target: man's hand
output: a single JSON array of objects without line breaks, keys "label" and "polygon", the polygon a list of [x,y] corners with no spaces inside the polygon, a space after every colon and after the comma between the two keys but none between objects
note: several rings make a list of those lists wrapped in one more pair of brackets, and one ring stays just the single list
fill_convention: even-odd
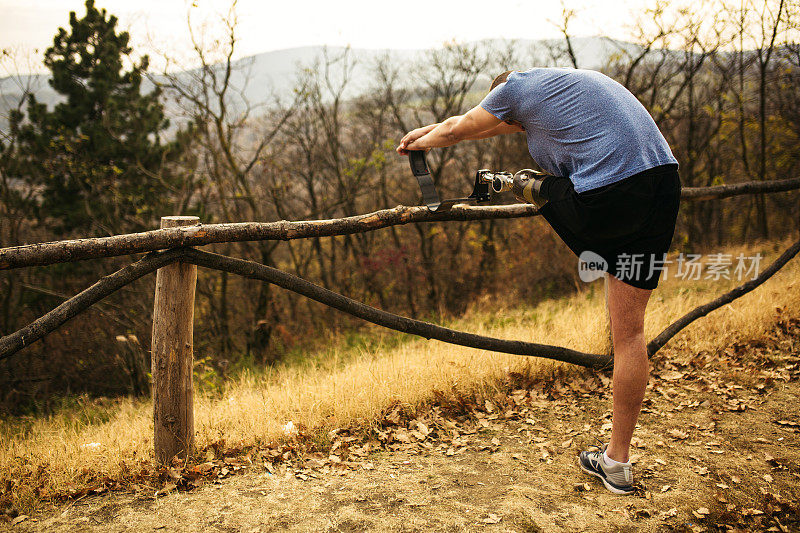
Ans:
[{"label": "man's hand", "polygon": [[407,133],[402,139],[396,150],[399,155],[408,155],[408,145],[425,135],[436,127],[438,123],[415,129]]}]

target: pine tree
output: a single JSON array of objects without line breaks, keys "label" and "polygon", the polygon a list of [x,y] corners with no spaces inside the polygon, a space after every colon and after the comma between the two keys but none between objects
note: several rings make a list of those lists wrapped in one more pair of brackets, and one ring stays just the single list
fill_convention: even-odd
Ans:
[{"label": "pine tree", "polygon": [[27,120],[16,124],[27,158],[24,178],[40,187],[41,220],[46,219],[62,230],[80,229],[84,232],[114,233],[152,227],[154,216],[165,202],[166,194],[175,179],[169,176],[168,162],[180,153],[182,141],[162,142],[161,138],[170,124],[165,118],[158,88],[142,95],[142,80],[148,66],[147,55],[137,63],[133,61],[128,32],[116,32],[117,18],[95,8],[93,0],[85,0],[86,14],[79,20],[74,12],[70,13],[70,31],[60,28],[51,47],[45,53],[45,65],[52,71],[51,86],[66,99],[51,111],[31,95],[27,108]]}]

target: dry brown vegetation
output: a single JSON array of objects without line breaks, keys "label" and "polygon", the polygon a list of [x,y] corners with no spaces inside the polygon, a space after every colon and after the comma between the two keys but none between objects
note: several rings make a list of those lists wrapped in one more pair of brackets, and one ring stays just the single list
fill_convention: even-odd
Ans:
[{"label": "dry brown vegetation", "polygon": [[[796,409],[800,292],[796,283],[800,269],[796,260],[759,289],[688,328],[659,353],[636,445],[640,450],[637,467],[644,500],[621,501],[605,494],[599,485],[579,475],[573,463],[576,450],[598,442],[608,430],[608,377],[555,364],[414,340],[389,348],[349,352],[256,375],[248,372],[215,394],[200,394],[195,407],[199,453],[192,463],[154,474],[151,463],[151,404],[126,399],[107,405],[87,401],[83,407],[41,419],[4,424],[0,463],[7,520],[51,502],[60,510],[46,527],[75,527],[74,516],[89,517],[79,524],[121,528],[126,524],[162,520],[208,505],[204,516],[230,504],[232,518],[257,505],[261,510],[239,526],[303,530],[431,529],[470,530],[476,523],[518,531],[604,524],[606,528],[691,523],[705,527],[715,522],[733,524],[745,513],[751,522],[777,527],[782,515],[796,521],[796,510],[786,503],[797,500]],[[602,350],[607,342],[601,283],[594,283],[573,297],[545,302],[535,307],[476,311],[488,304],[480,301],[455,327],[511,338],[546,341],[587,350]],[[645,327],[649,338],[685,311],[723,291],[729,282],[671,280],[664,282],[654,296]],[[240,472],[247,474],[221,486],[152,501],[156,492],[192,489]],[[220,503],[218,490],[230,497],[246,494],[265,499]],[[778,253],[781,243],[759,246],[769,259]],[[285,425],[291,420],[300,435],[286,437]],[[106,497],[94,496],[111,488],[123,488]],[[588,483],[588,492],[575,492],[578,483]],[[37,522],[25,520],[18,527],[35,527]]]}]

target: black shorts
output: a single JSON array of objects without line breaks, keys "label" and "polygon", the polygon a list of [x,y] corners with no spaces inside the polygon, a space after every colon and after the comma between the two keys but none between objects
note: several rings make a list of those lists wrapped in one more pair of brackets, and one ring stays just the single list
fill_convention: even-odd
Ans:
[{"label": "black shorts", "polygon": [[657,166],[614,183],[580,193],[575,192],[572,182],[566,178],[548,176],[543,180],[541,192],[549,200],[539,211],[570,249],[579,257],[586,251],[593,252],[605,260],[605,270],[627,284],[644,289],[657,288],[664,258],[672,241],[679,207],[681,186],[676,164]]}]

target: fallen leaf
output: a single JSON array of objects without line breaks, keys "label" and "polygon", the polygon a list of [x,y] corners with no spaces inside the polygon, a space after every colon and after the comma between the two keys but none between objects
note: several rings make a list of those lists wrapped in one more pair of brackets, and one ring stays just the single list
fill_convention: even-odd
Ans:
[{"label": "fallen leaf", "polygon": [[156,497],[160,494],[166,494],[174,490],[176,490],[177,486],[175,483],[169,483],[164,485],[164,487],[158,491],[157,490]]},{"label": "fallen leaf", "polygon": [[669,381],[673,381],[681,379],[684,377],[684,373],[678,371],[669,371],[661,373],[660,377],[665,380]]},{"label": "fallen leaf", "polygon": [[660,490],[662,493],[666,492],[671,489],[671,485],[663,485]]},{"label": "fallen leaf", "polygon": [[20,515],[18,516],[12,520],[12,526],[14,526],[28,519],[30,517],[27,515]]},{"label": "fallen leaf", "polygon": [[493,513],[489,513],[487,518],[483,518],[482,522],[488,524],[494,524],[498,523],[503,519],[498,515]]},{"label": "fallen leaf", "polygon": [[495,446],[499,446],[501,445],[501,441],[496,437],[494,437],[491,439],[491,443]]},{"label": "fallen leaf", "polygon": [[404,443],[411,443],[411,434],[404,428],[400,428],[393,433],[394,439],[399,442]]},{"label": "fallen leaf", "polygon": [[195,466],[196,471],[202,474],[208,473],[210,471],[214,468],[214,464],[211,462],[204,462],[206,463],[202,463]]},{"label": "fallen leaf", "polygon": [[571,438],[561,443],[561,447],[564,448],[568,448],[572,446],[573,440]]},{"label": "fallen leaf", "polygon": [[767,483],[771,483],[774,481],[773,477],[769,474],[765,474],[763,477],[763,478]]},{"label": "fallen leaf", "polygon": [[692,511],[692,513],[696,518],[701,519],[703,518],[710,513],[709,509],[704,507],[701,507],[694,511]]},{"label": "fallen leaf", "polygon": [[674,439],[677,440],[683,440],[688,438],[689,434],[686,432],[676,429],[672,429],[668,431],[668,435]]},{"label": "fallen leaf", "polygon": [[678,512],[677,508],[670,508],[669,510],[662,512],[660,516],[662,520],[665,520],[669,518],[677,516]]},{"label": "fallen leaf", "polygon": [[387,422],[394,425],[398,425],[400,423],[401,413],[401,405],[396,405],[384,418]]}]

